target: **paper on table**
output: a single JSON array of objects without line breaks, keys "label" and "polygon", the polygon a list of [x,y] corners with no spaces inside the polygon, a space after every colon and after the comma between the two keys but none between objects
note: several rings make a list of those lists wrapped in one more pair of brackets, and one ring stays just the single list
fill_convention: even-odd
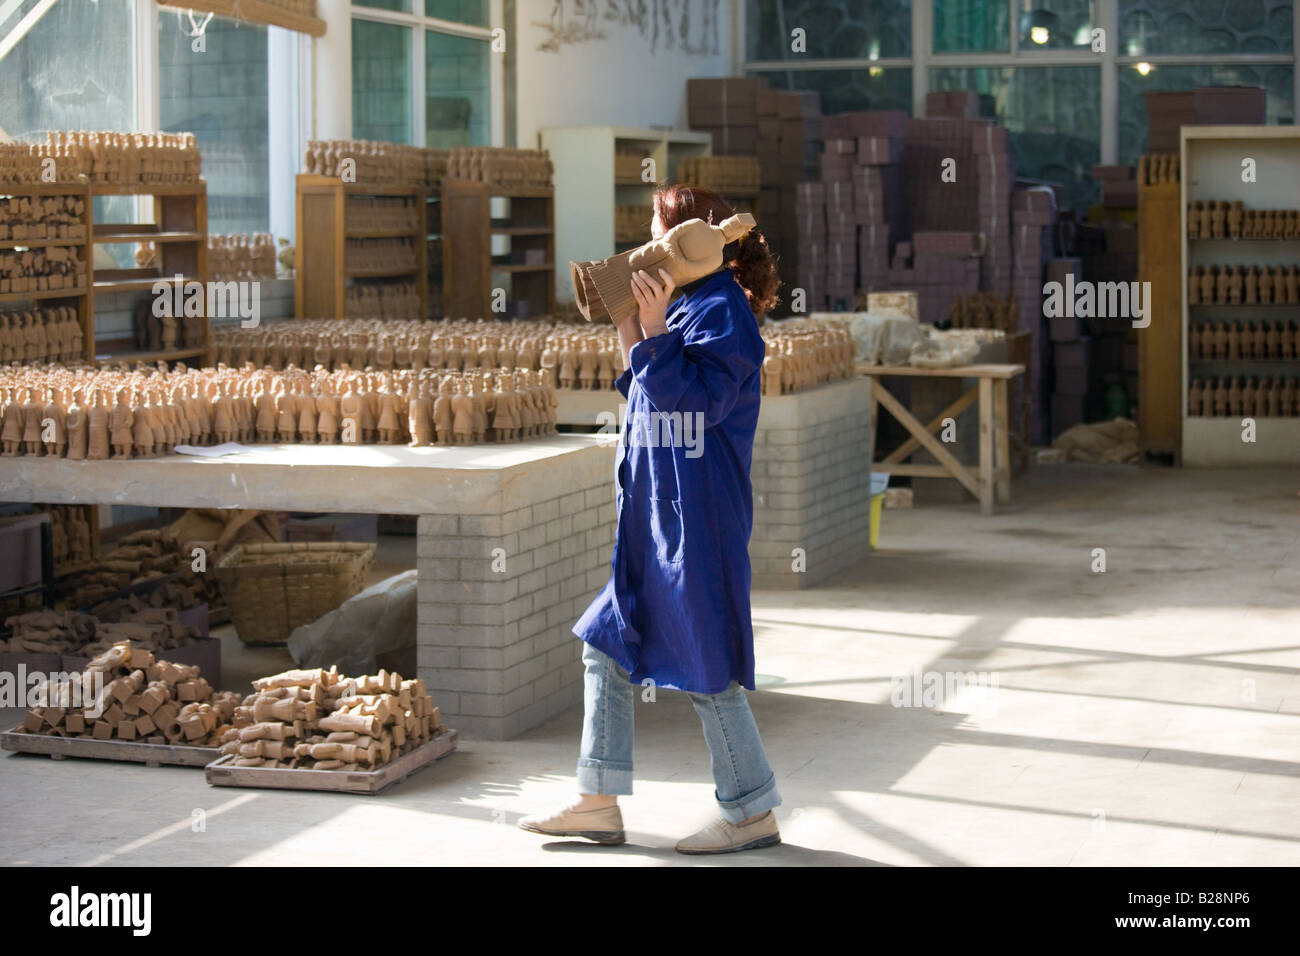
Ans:
[{"label": "paper on table", "polygon": [[173,450],[177,453],[194,456],[212,458],[254,451],[252,447],[233,442],[228,442],[213,446],[202,446],[176,445]]}]

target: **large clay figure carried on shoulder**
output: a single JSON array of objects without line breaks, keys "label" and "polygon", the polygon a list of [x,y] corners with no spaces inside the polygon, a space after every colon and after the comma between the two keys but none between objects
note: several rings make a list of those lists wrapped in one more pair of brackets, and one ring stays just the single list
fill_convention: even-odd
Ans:
[{"label": "large clay figure carried on shoulder", "polygon": [[631,276],[642,269],[658,280],[661,269],[669,275],[677,288],[710,274],[722,266],[725,258],[724,249],[729,243],[737,242],[756,226],[754,217],[747,213],[739,213],[728,218],[719,225],[696,218],[679,223],[662,236],[628,252],[599,261],[570,262],[570,270],[577,307],[587,321],[612,320],[614,324],[637,313],[638,305],[631,291]]}]

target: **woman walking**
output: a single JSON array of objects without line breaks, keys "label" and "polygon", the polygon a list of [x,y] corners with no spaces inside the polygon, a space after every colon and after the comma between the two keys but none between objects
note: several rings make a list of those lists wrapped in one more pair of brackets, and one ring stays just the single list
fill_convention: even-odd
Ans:
[{"label": "woman walking", "polygon": [[[748,546],[753,519],[750,461],[760,401],[760,373],[765,349],[756,318],[775,305],[779,278],[766,242],[756,229],[724,247],[722,268],[683,286],[675,302],[672,277],[637,272],[631,281],[639,312],[617,326],[625,367],[615,384],[628,401],[616,464],[618,526],[611,579],[572,629],[584,642],[584,723],[577,772],[579,797],[555,812],[522,818],[522,829],[555,836],[580,836],[608,845],[626,841],[617,796],[632,794],[634,699],[643,681],[686,692],[703,724],[721,819],[676,844],[681,853],[722,853],[768,846],[781,842],[773,810],[781,802],[745,692],[755,688]],[[719,225],[735,213],[721,197],[708,190],[673,185],[654,196],[653,239],[691,218]]]}]

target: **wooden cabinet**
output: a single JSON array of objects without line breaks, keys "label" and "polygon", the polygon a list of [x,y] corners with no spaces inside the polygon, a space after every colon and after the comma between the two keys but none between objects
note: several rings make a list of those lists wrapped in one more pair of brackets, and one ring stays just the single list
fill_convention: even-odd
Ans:
[{"label": "wooden cabinet", "polygon": [[1178,454],[1181,442],[1182,342],[1182,322],[1181,315],[1183,288],[1179,233],[1179,183],[1150,183],[1154,156],[1143,156],[1138,169],[1138,281],[1149,284],[1150,325],[1137,331],[1139,358],[1138,415],[1140,444],[1143,451],[1155,454]]},{"label": "wooden cabinet", "polygon": [[[339,178],[299,173],[296,183],[295,317],[300,318],[340,318],[350,316],[347,302],[349,288],[371,286],[380,291],[386,286],[413,284],[418,306],[407,315],[356,315],[362,318],[390,317],[421,318],[428,316],[428,280],[426,212],[429,200],[424,188],[404,186],[370,186],[342,182]],[[358,265],[348,254],[348,242],[359,244],[372,240],[388,241],[399,244],[406,258],[392,263]],[[395,200],[411,212],[398,223],[376,227],[359,215],[370,200]]]},{"label": "wooden cabinet", "polygon": [[[504,188],[468,180],[446,178],[442,187],[442,262],[445,277],[444,311],[447,318],[536,318],[554,313],[556,265],[554,190],[543,187]],[[494,204],[503,206],[502,215],[492,216]]]}]

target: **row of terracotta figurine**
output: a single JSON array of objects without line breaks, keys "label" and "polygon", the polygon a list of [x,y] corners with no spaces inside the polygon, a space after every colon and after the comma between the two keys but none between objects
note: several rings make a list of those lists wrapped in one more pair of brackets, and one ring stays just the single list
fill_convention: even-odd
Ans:
[{"label": "row of terracotta figurine", "polygon": [[380,273],[396,269],[414,269],[417,264],[416,248],[413,240],[392,238],[374,239],[349,239],[345,242],[345,269],[352,274]]},{"label": "row of terracotta figurine", "polygon": [[0,240],[21,240],[79,239],[86,237],[86,225],[83,220],[86,205],[83,199],[69,195],[40,197],[10,197],[0,200]]},{"label": "row of terracotta figurine", "polygon": [[458,372],[502,367],[538,370],[552,386],[560,388],[609,389],[624,366],[614,327],[536,322],[472,322],[465,320],[431,322],[375,320],[305,320],[255,329],[223,328],[213,332],[217,363],[281,369],[291,366],[333,368],[432,369]]},{"label": "row of terracotta figurine", "polygon": [[788,394],[854,376],[854,345],[846,323],[835,321],[817,321],[805,319],[790,319],[766,324],[761,332],[767,349],[762,366],[760,387],[764,395]]},{"label": "row of terracotta figurine", "polygon": [[1191,383],[1188,394],[1188,415],[1192,417],[1300,417],[1300,391],[1294,378],[1257,379],[1252,377],[1219,377],[1204,380],[1194,379]]},{"label": "row of terracotta figurine", "polygon": [[955,297],[951,311],[951,327],[955,329],[997,329],[1010,334],[1017,330],[1019,319],[1018,304],[1016,295],[1003,296],[995,292],[976,292]]},{"label": "row of terracotta figurine", "polygon": [[1186,217],[1188,238],[1294,239],[1300,237],[1300,209],[1245,209],[1242,200],[1224,201],[1209,200],[1189,202]]},{"label": "row of terracotta figurine", "polygon": [[758,161],[752,157],[735,155],[737,156],[702,156],[682,158],[678,163],[676,175],[677,181],[690,183],[719,192],[736,191],[755,191],[759,188],[761,171]]},{"label": "row of terracotta figurine", "polygon": [[347,182],[369,185],[396,185],[428,189],[440,188],[446,171],[448,151],[444,149],[424,148],[380,141],[358,140],[309,140],[303,166],[305,173],[342,178]]},{"label": "row of terracotta figurine", "polygon": [[84,356],[83,332],[75,308],[68,306],[50,308],[40,308],[18,312],[0,312],[0,363],[71,362]]},{"label": "row of terracotta figurine", "polygon": [[75,246],[48,246],[42,248],[5,252],[0,252],[0,294],[76,289],[86,286],[87,273],[86,264],[79,255]]},{"label": "row of terracotta figurine", "polygon": [[415,231],[419,226],[418,208],[414,201],[406,198],[349,196],[346,201],[345,217],[348,230],[361,229],[370,230]]},{"label": "row of terracotta figurine", "polygon": [[170,184],[198,182],[201,172],[201,157],[192,133],[139,133],[60,131],[49,133],[46,144],[0,143],[0,183],[23,184],[91,182],[105,184]]},{"label": "row of terracotta figurine", "polygon": [[1214,323],[1192,323],[1189,332],[1189,357],[1193,359],[1210,359],[1290,360],[1300,356],[1300,331],[1294,321],[1282,322],[1220,322]]},{"label": "row of terracotta figurine", "polygon": [[557,397],[538,372],[522,369],[364,373],[212,369],[159,372],[20,367],[0,370],[0,442],[5,456],[24,455],[92,459],[146,457],[172,452],[175,445],[244,442],[464,444],[514,441],[555,433]]},{"label": "row of terracotta figurine", "polygon": [[[275,241],[270,232],[251,234],[213,234],[208,236],[208,269],[210,281],[267,281],[275,279],[277,274],[277,249]],[[286,244],[288,240],[281,240],[281,245]]]},{"label": "row of terracotta figurine", "polygon": [[1300,304],[1300,273],[1297,266],[1213,265],[1195,267],[1188,275],[1188,304]]},{"label": "row of terracotta figurine", "polygon": [[421,300],[416,283],[409,281],[348,285],[345,291],[344,312],[346,316],[356,318],[381,316],[387,320],[412,320],[421,318]]}]

